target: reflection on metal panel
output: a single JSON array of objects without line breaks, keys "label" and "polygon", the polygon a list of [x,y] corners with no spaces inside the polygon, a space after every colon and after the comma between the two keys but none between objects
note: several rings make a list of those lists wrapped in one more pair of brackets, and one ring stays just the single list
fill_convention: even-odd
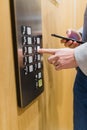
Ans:
[{"label": "reflection on metal panel", "polygon": [[30,25],[32,28],[32,33],[36,34],[37,33],[39,32],[40,34],[42,32],[41,25],[41,0],[16,0],[15,5],[16,9],[17,21],[18,25],[27,24],[25,25]]}]

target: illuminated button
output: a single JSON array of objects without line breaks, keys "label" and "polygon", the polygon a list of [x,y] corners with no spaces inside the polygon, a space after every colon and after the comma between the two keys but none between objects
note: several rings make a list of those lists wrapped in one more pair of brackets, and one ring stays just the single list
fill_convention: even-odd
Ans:
[{"label": "illuminated button", "polygon": [[41,72],[38,73],[38,78],[40,79],[42,76]]},{"label": "illuminated button", "polygon": [[32,44],[32,40],[31,37],[28,37],[27,40],[27,44]]},{"label": "illuminated button", "polygon": [[31,27],[27,27],[27,35],[31,35]]},{"label": "illuminated button", "polygon": [[40,44],[40,39],[41,38],[37,37],[37,44]]},{"label": "illuminated button", "polygon": [[33,72],[33,65],[30,65],[29,68],[29,72]]},{"label": "illuminated button", "polygon": [[42,87],[42,79],[38,80],[38,86],[41,87]]},{"label": "illuminated button", "polygon": [[28,57],[29,63],[32,63],[33,61],[33,57],[31,56]]},{"label": "illuminated button", "polygon": [[41,63],[38,63],[38,69],[42,68],[41,67]]},{"label": "illuminated button", "polygon": [[28,47],[28,54],[31,54],[32,52],[32,47]]}]

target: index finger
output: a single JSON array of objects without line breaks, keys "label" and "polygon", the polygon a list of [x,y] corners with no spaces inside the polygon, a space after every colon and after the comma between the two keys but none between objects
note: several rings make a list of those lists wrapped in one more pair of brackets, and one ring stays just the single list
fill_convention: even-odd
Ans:
[{"label": "index finger", "polygon": [[58,49],[49,49],[41,48],[36,51],[39,53],[43,53],[50,54],[54,55],[57,50]]}]

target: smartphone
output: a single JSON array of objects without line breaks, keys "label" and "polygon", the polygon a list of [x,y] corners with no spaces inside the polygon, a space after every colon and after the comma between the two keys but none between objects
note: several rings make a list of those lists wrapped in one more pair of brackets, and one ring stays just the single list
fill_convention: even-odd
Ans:
[{"label": "smartphone", "polygon": [[70,38],[58,35],[54,34],[52,34],[50,35],[58,38],[64,39],[68,41],[70,40],[75,41],[81,44],[85,43],[83,42],[85,41],[79,41],[72,38]]}]

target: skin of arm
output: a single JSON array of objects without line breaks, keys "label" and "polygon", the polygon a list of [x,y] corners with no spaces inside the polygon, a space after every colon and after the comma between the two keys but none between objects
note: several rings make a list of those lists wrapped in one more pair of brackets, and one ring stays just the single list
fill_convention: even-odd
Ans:
[{"label": "skin of arm", "polygon": [[74,49],[67,48],[55,49],[47,49],[43,48],[45,49],[39,49],[38,52],[42,54],[51,54],[48,58],[48,62],[53,65],[54,65],[55,69],[58,70],[65,69],[74,68],[78,66],[78,65],[75,59],[74,54]]},{"label": "skin of arm", "polygon": [[[74,48],[78,47],[80,44],[74,41],[74,42],[70,40],[69,41],[62,39],[61,42],[62,43],[66,46],[64,47],[70,47],[68,48],[54,49],[46,49],[42,48],[44,49],[39,49],[38,52],[44,54],[44,53],[49,54],[50,54],[52,55],[48,57],[48,61],[49,63],[54,65],[55,69],[58,70],[65,69],[74,68],[78,67],[78,63],[77,63],[75,54],[75,50]],[[80,40],[81,42],[82,38],[80,34],[79,33],[79,32],[76,31],[71,29],[68,29],[66,33],[67,35],[67,37],[77,39],[75,40]]]}]

